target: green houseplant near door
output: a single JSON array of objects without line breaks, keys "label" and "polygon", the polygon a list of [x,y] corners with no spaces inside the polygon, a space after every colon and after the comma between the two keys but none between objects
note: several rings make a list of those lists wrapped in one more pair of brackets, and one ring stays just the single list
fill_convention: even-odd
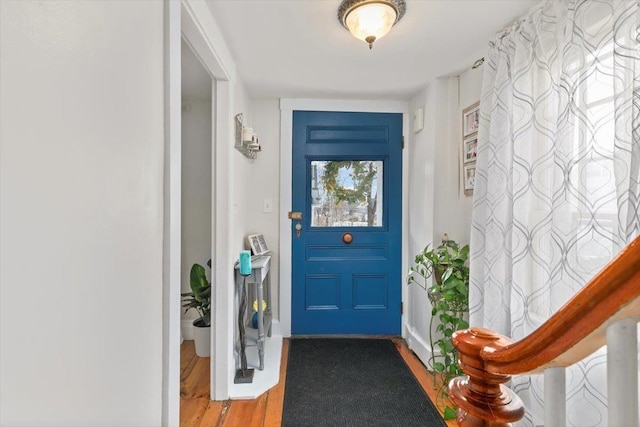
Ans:
[{"label": "green houseplant near door", "polygon": [[[432,308],[429,328],[430,338],[431,355],[428,364],[432,371],[442,375],[443,382],[438,392],[438,407],[442,410],[445,419],[455,419],[456,409],[442,403],[447,395],[447,385],[452,378],[463,375],[458,363],[458,354],[451,341],[451,336],[455,331],[468,328],[469,294],[469,268],[467,262],[469,251],[469,245],[461,247],[454,241],[447,239],[446,234],[443,243],[437,247],[431,248],[429,244],[415,256],[414,265],[410,270],[407,279],[408,284],[423,282]],[[436,282],[430,287],[426,287],[427,279],[433,275]],[[418,275],[421,279],[417,280]]]},{"label": "green houseplant near door", "polygon": [[[200,317],[193,321],[194,331],[195,350],[197,355],[201,357],[210,357],[211,329],[211,284],[207,279],[204,267],[196,263],[192,266],[190,274],[190,282],[191,292],[182,293],[182,306],[186,312],[191,309],[195,309],[198,313]],[[211,269],[211,259],[206,263]]]}]

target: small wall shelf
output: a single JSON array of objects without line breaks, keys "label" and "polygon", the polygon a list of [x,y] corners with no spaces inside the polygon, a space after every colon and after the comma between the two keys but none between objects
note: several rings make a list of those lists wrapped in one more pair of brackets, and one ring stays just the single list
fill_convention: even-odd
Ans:
[{"label": "small wall shelf", "polygon": [[241,152],[246,157],[252,159],[257,159],[257,152],[261,151],[261,147],[257,135],[253,133],[253,130],[244,126],[243,121],[243,114],[241,112],[235,116],[235,139],[234,148]]}]

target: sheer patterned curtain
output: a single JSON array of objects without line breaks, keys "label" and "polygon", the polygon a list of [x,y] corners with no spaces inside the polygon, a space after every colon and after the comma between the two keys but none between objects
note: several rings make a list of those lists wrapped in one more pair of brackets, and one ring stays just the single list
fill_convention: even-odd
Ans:
[{"label": "sheer patterned curtain", "polygon": [[[640,55],[638,30],[640,14],[638,1],[545,1],[491,42],[485,63],[480,111],[479,145],[471,234],[470,324],[490,328],[518,340],[535,330],[583,286],[640,231]],[[606,422],[606,349],[567,370],[567,426],[604,426]],[[543,376],[514,377],[512,388],[518,392],[527,406],[527,415],[522,425],[542,425]]]}]

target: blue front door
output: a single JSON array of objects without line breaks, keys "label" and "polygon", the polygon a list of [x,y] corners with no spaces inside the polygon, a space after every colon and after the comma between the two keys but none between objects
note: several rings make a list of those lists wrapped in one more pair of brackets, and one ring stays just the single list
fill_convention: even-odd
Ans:
[{"label": "blue front door", "polygon": [[295,111],[293,115],[292,186],[292,207],[294,212],[301,212],[302,218],[291,220],[292,250],[292,333],[297,335],[316,334],[386,334],[399,335],[401,331],[401,215],[402,193],[402,115],[384,113],[345,113]]}]

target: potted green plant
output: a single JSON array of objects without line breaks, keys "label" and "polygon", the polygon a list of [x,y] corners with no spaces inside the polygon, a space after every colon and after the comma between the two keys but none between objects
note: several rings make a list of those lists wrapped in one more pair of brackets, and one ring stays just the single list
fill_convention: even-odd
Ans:
[{"label": "potted green plant", "polygon": [[[194,330],[195,350],[197,355],[201,357],[210,357],[211,329],[211,284],[206,276],[205,268],[197,263],[192,266],[190,273],[190,284],[191,292],[182,293],[182,306],[186,312],[191,309],[195,309],[198,313],[199,317],[193,321]],[[206,263],[211,269],[211,259]]]},{"label": "potted green plant", "polygon": [[[447,395],[447,385],[451,379],[462,374],[458,362],[458,354],[451,341],[451,336],[455,331],[468,328],[468,322],[469,268],[467,263],[469,251],[468,245],[461,247],[456,242],[445,238],[441,244],[433,249],[429,244],[415,256],[414,265],[410,269],[407,279],[409,284],[422,281],[432,307],[430,324],[429,328],[430,336],[431,357],[428,364],[434,375],[434,387],[435,385],[435,373],[441,374],[442,382],[438,394],[439,399],[438,406],[442,410],[445,419],[455,419],[456,408],[442,403]],[[426,287],[427,279],[433,275],[436,282],[430,286]]]}]

